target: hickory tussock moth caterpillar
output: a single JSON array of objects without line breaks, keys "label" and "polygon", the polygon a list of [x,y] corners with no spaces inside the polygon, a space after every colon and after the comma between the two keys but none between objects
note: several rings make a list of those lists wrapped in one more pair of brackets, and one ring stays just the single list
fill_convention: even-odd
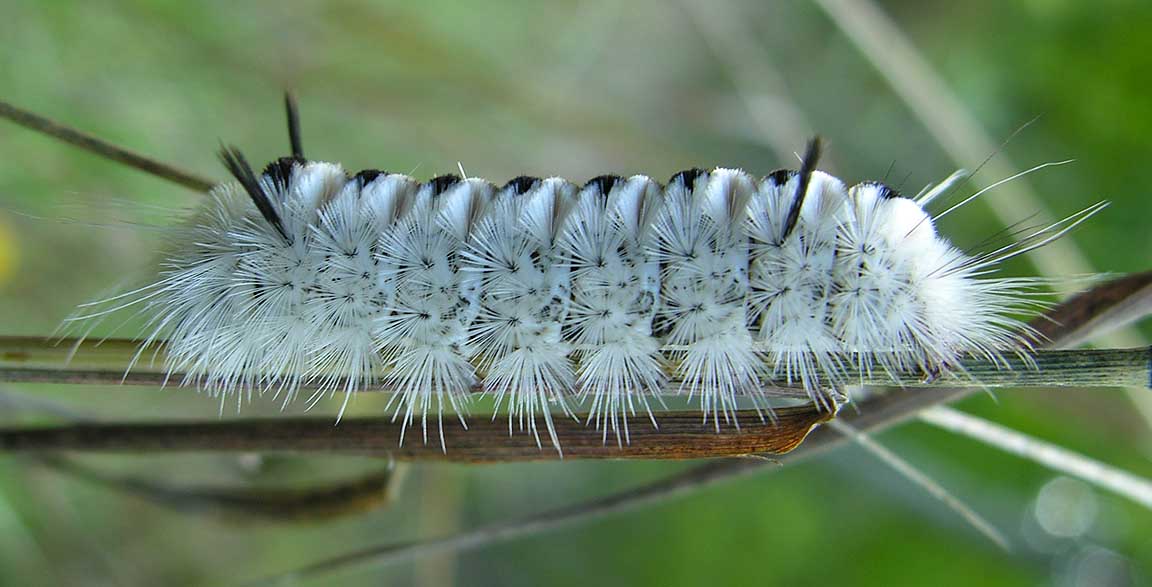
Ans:
[{"label": "hickory tussock moth caterpillar", "polygon": [[1031,234],[1017,243],[981,255],[966,255],[939,236],[925,207],[948,183],[910,200],[877,181],[850,186],[818,169],[819,141],[810,143],[798,171],[780,170],[760,179],[735,169],[688,170],[662,184],[646,176],[600,176],[580,186],[560,178],[517,177],[503,185],[449,174],[421,182],[405,175],[369,170],[349,175],[338,165],[305,159],[294,108],[288,107],[292,156],[278,159],[256,174],[239,151],[226,147],[220,156],[235,180],[212,189],[210,202],[175,235],[154,283],[86,306],[71,321],[89,322],[130,307],[149,317],[144,346],[167,340],[166,367],[200,388],[224,396],[269,391],[290,402],[302,388],[316,388],[312,399],[384,385],[394,391],[391,406],[406,428],[418,420],[426,443],[430,417],[441,431],[446,410],[463,420],[471,390],[479,386],[507,411],[509,430],[528,429],[540,444],[538,417],[558,451],[552,409],[571,416],[577,403],[588,405],[588,420],[623,442],[629,436],[623,415],[645,411],[656,425],[650,401],[672,390],[697,397],[705,420],[735,423],[733,412],[741,399],[766,409],[766,385],[798,385],[820,406],[835,409],[834,390],[852,382],[844,373],[850,364],[861,371],[947,373],[960,355],[970,352],[994,361],[1027,347],[1028,329],[1012,315],[1027,307],[1030,280],[988,277],[1000,261],[1055,239],[1098,210],[1096,206]]}]

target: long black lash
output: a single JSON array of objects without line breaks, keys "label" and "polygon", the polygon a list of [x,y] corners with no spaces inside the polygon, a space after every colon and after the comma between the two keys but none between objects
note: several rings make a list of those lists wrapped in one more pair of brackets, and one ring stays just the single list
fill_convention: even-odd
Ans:
[{"label": "long black lash", "polygon": [[819,136],[815,136],[808,142],[799,172],[799,179],[796,191],[790,208],[785,220],[784,229],[780,238],[781,243],[786,240],[797,224],[801,210],[811,178],[822,152],[822,141]]},{"label": "long black lash", "polygon": [[286,114],[290,147],[293,159],[304,160],[304,156],[302,143],[300,122],[297,105],[295,98],[291,92],[285,92],[284,97],[284,102]]},{"label": "long black lash", "polygon": [[283,224],[268,195],[262,188],[251,167],[244,156],[236,147],[223,146],[219,154],[222,162],[231,174],[243,187],[264,218],[273,226],[286,242],[291,242],[284,228]]}]

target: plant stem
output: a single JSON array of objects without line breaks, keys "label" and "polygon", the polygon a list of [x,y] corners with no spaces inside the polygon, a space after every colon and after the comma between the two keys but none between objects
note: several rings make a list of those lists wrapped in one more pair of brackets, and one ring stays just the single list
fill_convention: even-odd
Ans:
[{"label": "plant stem", "polygon": [[[1001,363],[973,357],[964,358],[957,366],[955,374],[927,381],[922,373],[911,372],[891,374],[882,371],[862,372],[853,365],[845,365],[843,381],[853,385],[998,388],[1003,387],[1148,387],[1151,374],[1152,346],[1132,349],[1084,350],[1044,350],[1033,352],[1028,359],[1009,355]],[[99,341],[71,339],[54,340],[32,337],[0,337],[0,381],[21,382],[114,385],[118,384],[179,386],[186,381],[186,373],[164,371],[164,347],[158,343],[140,353],[140,341],[121,339]],[[777,387],[777,395],[805,397],[803,390]],[[668,367],[672,388],[676,387],[676,364]],[[369,391],[390,391],[382,386]],[[188,379],[189,386],[195,387],[195,379]],[[138,352],[144,360],[134,361]]]}]

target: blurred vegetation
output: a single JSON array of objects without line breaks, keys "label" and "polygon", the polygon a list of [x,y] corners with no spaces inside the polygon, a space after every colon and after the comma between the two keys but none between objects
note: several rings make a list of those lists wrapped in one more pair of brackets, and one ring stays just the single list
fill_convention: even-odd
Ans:
[{"label": "blurred vegetation", "polygon": [[[255,161],[286,153],[279,92],[292,87],[301,99],[306,151],[310,157],[342,161],[349,169],[380,167],[426,176],[463,169],[499,181],[521,174],[560,175],[579,180],[610,172],[666,176],[691,166],[735,165],[761,175],[784,165],[747,106],[787,102],[804,116],[801,125],[828,138],[834,170],[849,181],[882,178],[908,193],[945,176],[955,167],[869,63],[817,8],[804,2],[721,1],[708,9],[738,24],[755,49],[738,56],[740,68],[719,61],[682,4],[526,1],[389,3],[308,0],[294,3],[0,0],[0,98],[213,178],[225,176],[214,154],[221,140],[242,146]],[[909,425],[880,439],[939,479],[1014,538],[1015,551],[1002,553],[932,500],[858,449],[844,450],[821,461],[713,489],[648,511],[483,550],[346,574],[316,584],[536,585],[639,584],[1134,585],[1152,578],[1152,513],[1117,497],[1088,490],[1062,491],[1040,467],[919,425]],[[1078,162],[1027,177],[1053,215],[1064,216],[1103,198],[1115,204],[1072,236],[1099,272],[1148,270],[1152,252],[1150,193],[1143,162],[1152,158],[1152,101],[1147,100],[1152,59],[1152,2],[912,1],[882,4],[992,136],[1003,139],[1037,116],[1003,151],[1020,167],[1069,158]],[[0,461],[0,585],[220,584],[240,581],[375,543],[411,539],[540,510],[654,479],[684,465],[596,463],[417,468],[393,508],[329,524],[247,525],[168,512],[9,457]],[[199,196],[0,123],[0,329],[6,334],[48,334],[74,306],[131,277],[146,264],[161,240],[152,226],[176,222]],[[1121,393],[1028,392],[971,398],[964,409],[1151,476],[1149,430]],[[159,459],[101,458],[97,464],[165,479],[233,483],[314,477],[365,468],[366,462],[268,459],[258,466],[228,458],[204,456]],[[216,417],[218,405],[189,392],[16,386],[3,391],[41,394],[108,418]],[[976,204],[946,221],[943,231],[969,247],[999,229]],[[768,94],[740,95],[730,72],[776,70]],[[379,397],[355,400],[358,414],[383,410]],[[273,414],[279,406],[259,402],[244,412]]]}]

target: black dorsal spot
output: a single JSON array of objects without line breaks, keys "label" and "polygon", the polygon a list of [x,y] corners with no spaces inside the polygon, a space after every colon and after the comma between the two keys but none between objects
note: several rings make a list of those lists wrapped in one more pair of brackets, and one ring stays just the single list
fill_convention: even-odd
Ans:
[{"label": "black dorsal spot", "polygon": [[292,170],[295,165],[303,165],[307,162],[303,159],[292,156],[293,157],[281,157],[267,164],[262,173],[263,176],[267,178],[282,191],[286,190],[289,184],[291,178]]},{"label": "black dorsal spot", "polygon": [[587,189],[591,187],[596,187],[601,194],[607,194],[619,183],[623,181],[622,177],[615,175],[608,174],[595,177],[590,180],[584,185],[583,189]]},{"label": "black dorsal spot", "polygon": [[453,174],[448,174],[436,177],[430,180],[427,185],[431,188],[432,194],[434,196],[440,195],[463,180],[460,176]]},{"label": "black dorsal spot", "polygon": [[782,186],[788,182],[793,177],[797,174],[797,171],[788,169],[779,169],[768,174],[765,179],[776,186]]},{"label": "black dorsal spot", "polygon": [[512,193],[516,195],[521,195],[526,193],[532,189],[537,184],[542,180],[538,177],[526,176],[519,176],[509,181],[501,190],[507,190],[511,189]]},{"label": "black dorsal spot", "polygon": [[876,188],[880,195],[881,199],[885,200],[899,198],[903,197],[898,191],[878,181],[866,181],[859,184],[862,187],[872,187]]},{"label": "black dorsal spot", "polygon": [[682,171],[673,175],[669,181],[669,187],[678,183],[683,186],[688,190],[694,189],[696,182],[702,177],[707,177],[708,172],[699,168],[694,168]]},{"label": "black dorsal spot", "polygon": [[354,180],[358,181],[361,186],[365,186],[371,183],[380,177],[384,177],[390,175],[390,172],[374,169],[360,170],[354,177]]}]

